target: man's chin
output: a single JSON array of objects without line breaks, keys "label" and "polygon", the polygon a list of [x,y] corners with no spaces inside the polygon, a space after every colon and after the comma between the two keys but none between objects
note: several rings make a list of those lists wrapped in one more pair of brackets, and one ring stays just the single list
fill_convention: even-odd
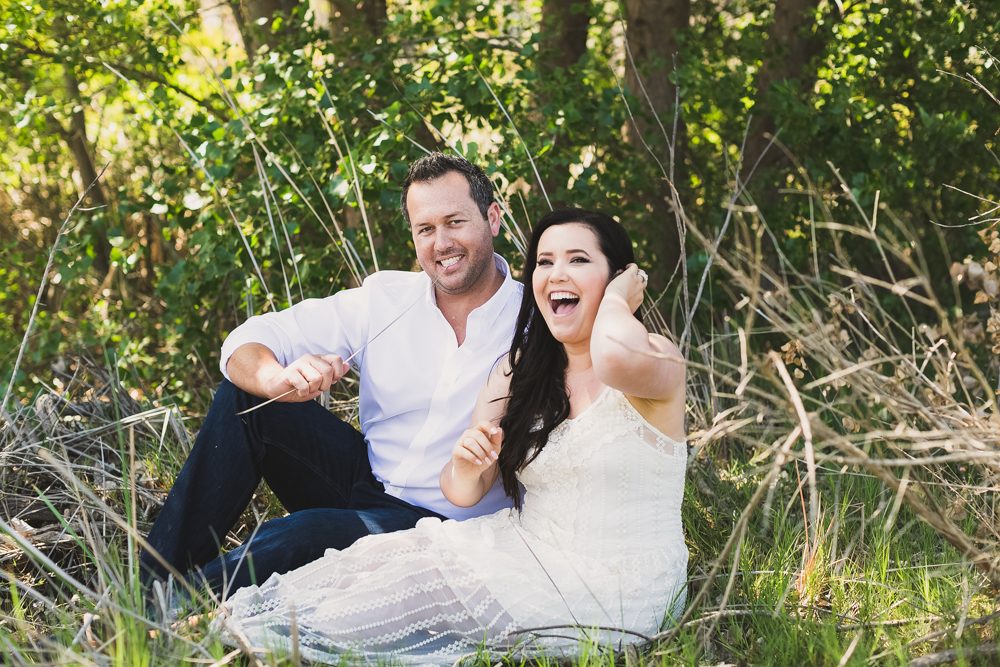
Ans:
[{"label": "man's chin", "polygon": [[436,290],[449,295],[460,294],[468,290],[468,286],[464,280],[457,276],[448,276],[444,277],[438,276],[435,285]]},{"label": "man's chin", "polygon": [[483,278],[485,272],[481,272],[477,275],[470,269],[473,267],[466,267],[465,270],[450,273],[438,271],[432,278],[438,291],[449,295],[457,295],[476,290],[480,282]]}]

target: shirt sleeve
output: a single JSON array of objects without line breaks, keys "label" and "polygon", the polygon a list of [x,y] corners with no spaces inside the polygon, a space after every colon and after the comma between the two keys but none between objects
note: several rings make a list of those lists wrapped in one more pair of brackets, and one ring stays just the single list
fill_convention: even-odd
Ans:
[{"label": "shirt sleeve", "polygon": [[279,363],[285,366],[306,354],[336,354],[345,359],[361,346],[367,334],[370,315],[370,287],[367,283],[360,288],[348,289],[322,299],[307,299],[284,310],[251,317],[231,332],[223,343],[220,358],[220,369],[225,378],[230,379],[227,369],[228,361],[237,348],[248,343],[262,344],[272,351]]}]

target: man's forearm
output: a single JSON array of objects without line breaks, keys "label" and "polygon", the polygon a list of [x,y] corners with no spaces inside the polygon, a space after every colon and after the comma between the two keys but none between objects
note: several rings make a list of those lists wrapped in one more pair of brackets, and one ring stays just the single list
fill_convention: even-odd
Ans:
[{"label": "man's forearm", "polygon": [[265,389],[268,379],[283,371],[283,366],[278,362],[273,352],[267,347],[258,343],[247,343],[237,348],[228,360],[226,369],[233,384],[249,393],[262,398],[272,398]]}]

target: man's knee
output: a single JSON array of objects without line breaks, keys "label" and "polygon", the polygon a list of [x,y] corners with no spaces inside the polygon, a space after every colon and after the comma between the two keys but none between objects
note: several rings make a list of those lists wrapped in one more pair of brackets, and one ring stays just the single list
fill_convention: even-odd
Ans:
[{"label": "man's knee", "polygon": [[233,406],[241,405],[252,401],[253,397],[245,391],[237,386],[227,379],[223,379],[217,387],[212,400],[212,406],[220,405]]}]

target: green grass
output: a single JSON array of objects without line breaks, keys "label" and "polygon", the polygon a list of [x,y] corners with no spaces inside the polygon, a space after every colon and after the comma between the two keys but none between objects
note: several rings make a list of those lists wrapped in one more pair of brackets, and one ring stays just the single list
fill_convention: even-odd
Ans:
[{"label": "green grass", "polygon": [[[905,645],[937,628],[958,626],[963,617],[984,615],[993,610],[992,597],[981,588],[980,576],[932,528],[902,509],[893,525],[886,527],[885,515],[893,502],[877,479],[856,474],[830,474],[820,478],[821,505],[830,509],[824,514],[817,544],[810,548],[798,501],[775,507],[771,516],[758,515],[740,545],[738,563],[716,583],[715,601],[719,601],[732,573],[732,589],[723,615],[680,633],[681,644],[687,647],[702,644],[701,660],[759,664],[842,664],[865,664],[871,657],[888,653],[881,661],[904,664],[914,655]],[[714,529],[699,530],[699,499],[689,492],[686,520],[688,540],[713,548],[717,542]],[[990,634],[992,624],[946,643],[950,646],[974,645]],[[719,484],[721,496],[747,497],[740,484]],[[796,494],[794,476],[783,484],[779,493]],[[704,561],[692,565],[694,579]],[[914,646],[917,654],[929,646]],[[711,635],[705,635],[705,625],[711,626]]]},{"label": "green grass", "polygon": [[[979,573],[931,527],[903,505],[889,522],[895,498],[877,478],[856,470],[823,469],[817,479],[821,510],[815,543],[810,545],[799,484],[792,464],[776,482],[768,507],[754,512],[741,539],[683,627],[666,628],[671,636],[637,653],[613,654],[596,646],[582,647],[576,665],[687,664],[863,665],[874,659],[881,664],[905,664],[915,656],[947,649],[973,649],[994,636],[1000,620],[973,621],[994,611],[993,598]],[[177,664],[185,660],[248,660],[224,644],[207,619],[215,605],[208,596],[193,603],[188,613],[171,625],[147,619],[136,581],[135,540],[129,537],[131,497],[136,494],[140,517],[148,510],[128,482],[151,467],[159,472],[159,485],[167,485],[181,456],[152,437],[159,425],[146,429],[119,426],[104,435],[109,445],[132,442],[138,457],[121,456],[121,484],[101,497],[76,489],[89,483],[85,467],[67,468],[64,487],[49,485],[50,505],[58,510],[72,546],[39,558],[16,557],[2,594],[0,646],[12,664],[55,663],[131,665]],[[734,456],[719,473],[706,457],[692,460],[684,507],[686,533],[691,553],[689,600],[699,590],[760,480],[760,472],[747,456]],[[265,660],[264,664],[293,664],[288,656]],[[64,511],[69,497],[81,512],[74,516]],[[106,522],[117,511],[122,524]],[[943,634],[920,642],[932,632],[944,630]],[[495,664],[484,657],[470,664]]]}]

